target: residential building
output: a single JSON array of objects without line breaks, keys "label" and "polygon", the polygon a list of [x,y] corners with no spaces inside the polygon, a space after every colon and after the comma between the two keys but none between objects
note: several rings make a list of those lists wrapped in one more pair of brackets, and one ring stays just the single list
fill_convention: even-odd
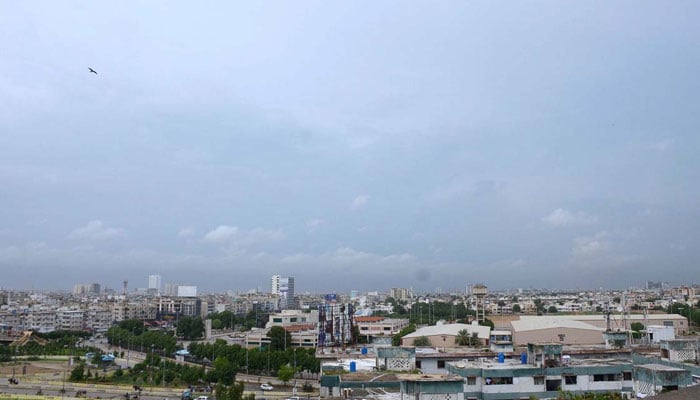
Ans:
[{"label": "residential building", "polygon": [[359,335],[369,337],[389,335],[394,335],[398,333],[409,325],[409,320],[404,318],[388,318],[381,316],[355,316],[355,324],[358,329]]},{"label": "residential building", "polygon": [[152,289],[156,291],[158,293],[160,293],[161,289],[161,285],[162,279],[160,275],[149,275],[148,280],[148,289]]},{"label": "residential building", "polygon": [[600,360],[570,360],[562,357],[562,345],[548,344],[528,344],[528,354],[517,360],[507,360],[503,358],[471,361],[466,360],[448,363],[447,371],[463,379],[464,389],[463,398],[467,400],[486,399],[516,399],[525,398],[552,399],[557,398],[561,391],[577,393],[598,393],[615,392],[628,396],[632,395],[634,388],[632,377],[633,367],[631,361],[614,359]]}]

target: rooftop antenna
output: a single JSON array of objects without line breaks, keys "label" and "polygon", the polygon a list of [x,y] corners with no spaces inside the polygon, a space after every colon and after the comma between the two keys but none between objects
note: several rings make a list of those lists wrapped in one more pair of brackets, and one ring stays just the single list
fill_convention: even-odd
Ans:
[{"label": "rooftop antenna", "polygon": [[124,279],[126,280],[123,280],[123,295],[126,296],[127,292],[128,280]]}]

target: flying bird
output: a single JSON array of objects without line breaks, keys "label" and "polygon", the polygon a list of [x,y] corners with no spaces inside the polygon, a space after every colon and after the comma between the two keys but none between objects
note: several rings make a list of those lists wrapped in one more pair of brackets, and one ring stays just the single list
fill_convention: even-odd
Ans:
[{"label": "flying bird", "polygon": [[89,72],[96,74],[98,74],[93,68],[89,67],[88,66]]}]

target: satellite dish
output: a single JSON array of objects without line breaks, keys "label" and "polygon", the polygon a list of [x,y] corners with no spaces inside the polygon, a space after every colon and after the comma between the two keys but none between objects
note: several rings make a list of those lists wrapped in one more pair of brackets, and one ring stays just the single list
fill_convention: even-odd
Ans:
[{"label": "satellite dish", "polygon": [[618,312],[622,312],[623,311],[623,307],[619,306],[618,305],[617,310]]}]

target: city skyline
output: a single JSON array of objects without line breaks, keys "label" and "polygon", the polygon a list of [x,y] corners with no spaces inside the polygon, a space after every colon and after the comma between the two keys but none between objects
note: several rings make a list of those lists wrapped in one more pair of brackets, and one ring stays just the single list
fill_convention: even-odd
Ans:
[{"label": "city skyline", "polygon": [[271,275],[295,276],[297,293],[319,287],[366,290],[380,283],[422,291],[485,282],[491,287],[619,288],[649,280],[681,283],[696,277],[700,232],[698,200],[700,102],[698,2],[618,2],[607,4],[545,2],[405,4],[400,2],[312,3],[215,3],[210,8],[192,3],[46,3],[6,2],[1,5],[0,126],[0,267],[4,272],[3,287],[69,289],[78,282],[96,282],[118,289],[123,279],[140,288],[147,270],[165,277],[163,282],[187,282],[207,292],[267,286]]}]

